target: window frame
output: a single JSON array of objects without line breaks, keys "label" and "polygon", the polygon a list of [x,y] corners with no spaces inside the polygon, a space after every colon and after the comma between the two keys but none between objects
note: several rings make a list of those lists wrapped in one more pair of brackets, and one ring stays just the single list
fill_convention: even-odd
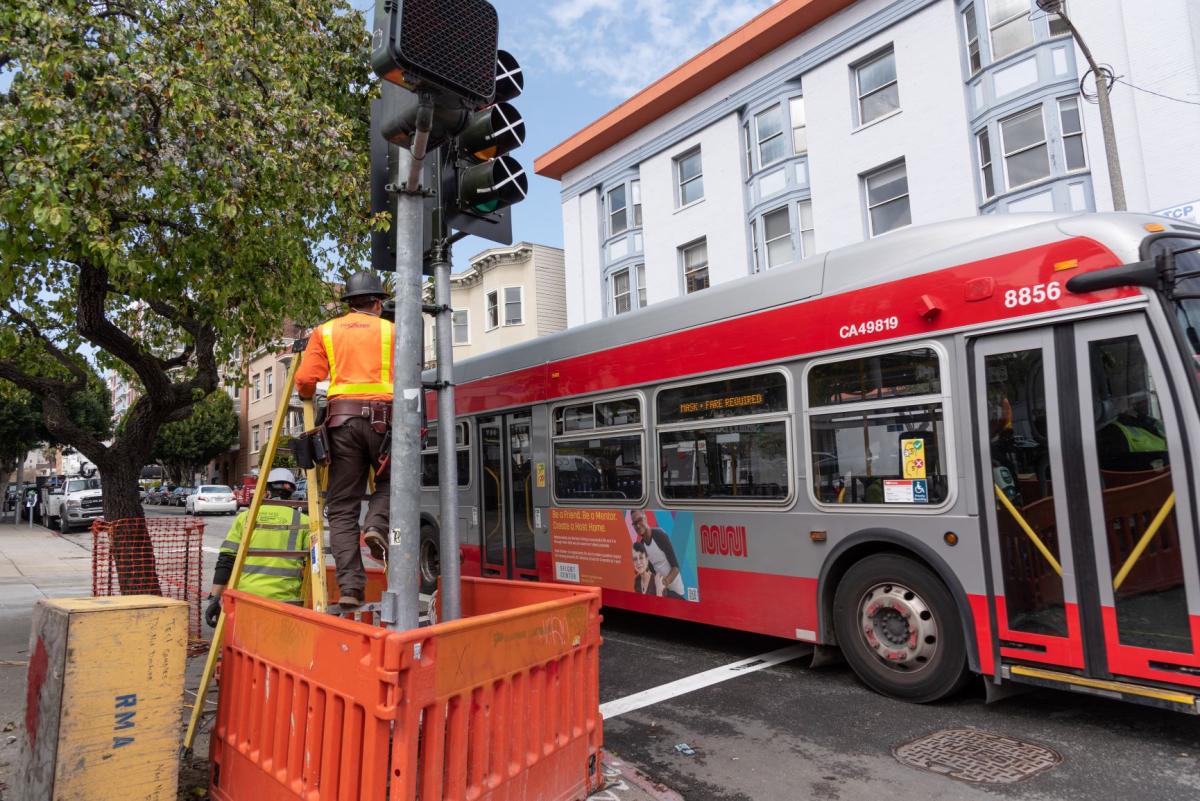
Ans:
[{"label": "window frame", "polygon": [[[508,327],[524,325],[526,321],[524,314],[524,285],[511,285],[502,287],[505,299],[504,304],[504,316],[501,327]],[[509,322],[507,317],[508,305],[512,302],[508,300],[508,290],[513,289],[518,290],[519,296],[517,302],[520,308],[520,319],[514,322]]]},{"label": "window frame", "polygon": [[[792,219],[791,202],[762,213],[759,217],[762,221],[765,270],[770,270],[797,262],[797,249],[791,225]],[[771,244],[787,238],[791,247],[791,258],[787,261],[776,264],[771,264],[770,249]],[[766,217],[782,213],[786,220],[787,226],[787,233],[770,239],[767,238]]]},{"label": "window frame", "polygon": [[[627,182],[623,182],[608,189],[605,194],[605,202],[607,222],[607,239],[626,233],[630,230],[630,214],[629,191]],[[614,216],[623,212],[625,221],[623,227],[618,230],[614,224]],[[613,197],[616,192],[622,192],[622,207],[614,208],[612,203]]]},{"label": "window frame", "polygon": [[[1072,35],[1069,27],[1056,33],[1054,30],[1054,23],[1055,19],[1062,20],[1062,15],[1056,12],[1046,13],[1048,35],[1051,39],[1059,37]],[[1061,0],[1061,7],[1063,11],[1067,11],[1067,0]],[[1066,28],[1066,23],[1061,24]]]},{"label": "window frame", "polygon": [[[807,111],[804,94],[787,97],[788,109],[788,122],[791,132],[791,157],[803,157],[808,155],[807,116]],[[803,130],[804,148],[800,151],[796,150],[796,134],[798,130]],[[801,110],[803,118],[800,125],[797,126],[794,111],[798,103]]]},{"label": "window frame", "polygon": [[[549,483],[550,496],[555,504],[567,506],[592,506],[639,507],[648,500],[652,464],[647,461],[647,445],[650,411],[645,393],[639,390],[589,396],[580,396],[552,404],[548,410],[549,434],[549,460],[551,464]],[[640,437],[639,451],[642,469],[642,495],[636,499],[576,498],[564,499],[557,496],[557,461],[554,446],[559,442],[587,440],[612,436],[624,436],[637,433]],[[589,431],[576,431],[560,434],[555,433],[556,414],[559,409],[588,403],[595,404],[636,398],[640,405],[640,423],[598,428],[594,427]]]},{"label": "window frame", "polygon": [[[638,310],[646,306],[645,295],[645,264],[641,260],[624,264],[608,272],[606,278],[608,286],[607,291],[607,316],[613,317]],[[630,307],[624,311],[617,311],[616,277],[623,273],[628,273],[630,281],[629,287],[625,293],[630,299]]]},{"label": "window frame", "polygon": [[[975,132],[976,148],[979,163],[980,185],[985,203],[996,197],[1004,191],[1003,187],[997,187],[995,165],[991,150],[990,133],[989,127],[985,127]],[[988,173],[991,177],[992,191],[988,193],[987,180]],[[984,137],[987,143],[986,154],[984,150]]]},{"label": "window frame", "polygon": [[251,427],[251,453],[258,453],[260,450],[260,426],[256,425]]},{"label": "window frame", "polygon": [[[755,505],[779,509],[791,507],[796,501],[797,472],[794,424],[797,411],[795,389],[791,372],[782,365],[714,373],[661,384],[652,393],[650,410],[654,413],[653,435],[654,453],[653,473],[658,491],[658,500],[664,508],[685,509],[690,507],[744,509]],[[659,432],[684,431],[716,428],[761,422],[775,422],[784,421],[785,461],[787,472],[787,494],[781,499],[764,499],[760,497],[750,497],[743,501],[729,498],[680,500],[667,498],[662,492],[660,487],[662,448],[658,436]],[[701,385],[717,381],[752,377],[771,374],[783,375],[785,396],[789,407],[783,411],[663,424],[658,423],[657,402],[662,392],[689,386]]]},{"label": "window frame", "polygon": [[[677,247],[683,295],[687,295],[702,291],[712,286],[709,270],[710,264],[707,251],[707,238],[706,236]],[[688,273],[686,252],[700,245],[704,246],[706,255],[703,268],[705,272],[705,286],[692,291],[688,291]],[[697,272],[697,268],[691,272]]]},{"label": "window frame", "polygon": [[499,300],[499,289],[488,291],[485,295],[485,332],[495,330],[500,327]]},{"label": "window frame", "polygon": [[[673,158],[675,185],[676,210],[690,207],[705,200],[703,180],[704,174],[702,150],[701,145],[696,145]],[[685,180],[682,176],[682,163],[695,155],[700,161],[700,167],[698,173],[694,176]],[[684,202],[684,185],[700,180],[700,197],[688,202]]]},{"label": "window frame", "polygon": [[[852,65],[854,75],[856,129],[865,127],[888,118],[902,111],[898,87],[898,66],[895,62],[895,49],[892,43],[885,47],[859,60]],[[888,57],[892,58],[894,76],[892,80],[863,94],[861,87],[861,73],[863,69]],[[875,116],[868,120],[864,119],[863,108],[863,99],[880,93],[892,86],[896,86],[896,95],[897,107],[891,111]]]},{"label": "window frame", "polygon": [[[1089,168],[1086,144],[1086,138],[1082,118],[1082,108],[1078,95],[1056,98],[1056,108],[1058,116],[1060,145],[1063,162],[1063,173],[1068,174],[1085,171]],[[1079,121],[1078,132],[1067,133],[1063,118],[1063,103],[1075,103],[1075,112]],[[1083,159],[1083,165],[1076,167],[1070,167],[1067,151],[1067,138],[1078,138]]]},{"label": "window frame", "polygon": [[[981,72],[983,67],[983,59],[979,34],[978,15],[973,1],[965,7],[961,13],[962,24],[965,42],[965,52],[969,76],[973,77]],[[971,25],[975,28],[973,36],[970,29]],[[974,60],[972,56],[972,44],[974,44]],[[968,13],[970,17],[970,27],[968,23]]]},{"label": "window frame", "polygon": [[[781,139],[788,128],[784,120],[783,101],[779,101],[753,114],[755,142],[754,144],[760,170],[782,162],[789,158],[788,151],[791,148],[785,147],[779,157],[768,162],[763,160],[763,148],[764,144]],[[773,111],[778,115],[779,127],[778,132],[762,139],[760,129],[760,118]]]},{"label": "window frame", "polygon": [[274,379],[275,369],[273,365],[264,370],[265,386],[264,397],[272,397],[274,390]]},{"label": "window frame", "polygon": [[[804,365],[800,377],[800,424],[804,433],[802,450],[805,461],[805,482],[808,499],[816,509],[844,514],[862,513],[877,514],[883,509],[891,513],[925,515],[941,514],[954,506],[958,499],[959,487],[955,446],[954,392],[947,348],[940,341],[919,339],[884,347],[846,350],[811,360]],[[942,409],[942,426],[945,444],[941,454],[945,461],[943,467],[947,480],[947,496],[942,502],[925,504],[831,504],[820,501],[813,490],[811,418],[815,415],[883,409],[908,408],[933,403],[941,404]],[[832,405],[812,406],[809,401],[809,375],[812,369],[828,364],[926,348],[937,353],[941,393],[909,396],[899,399],[890,398]]]},{"label": "window frame", "polygon": [[[812,256],[817,253],[815,238],[815,218],[812,197],[795,201],[797,228],[799,248],[799,259],[793,261],[801,261]],[[807,204],[808,212],[812,227],[804,228],[804,216],[801,208]],[[811,233],[813,244],[811,254],[805,246],[805,233]]]},{"label": "window frame", "polygon": [[[452,309],[451,314],[451,322],[452,346],[463,346],[471,344],[470,329],[470,308],[462,308],[460,309]],[[455,321],[455,316],[460,314],[465,315],[465,322],[466,336],[463,341],[459,341],[457,337],[457,332],[459,328],[459,324]]]},{"label": "window frame", "polygon": [[[1044,103],[1039,102],[1035,105],[1021,109],[997,121],[1000,137],[1003,168],[1005,183],[1005,192],[1010,192],[1021,188],[1035,185],[1054,176],[1054,166],[1050,158],[1051,153],[1048,130],[1046,124]],[[1035,111],[1037,112],[1041,122],[1042,132],[1042,140],[1033,144],[1024,146],[1009,153],[1005,141],[1004,124]],[[1043,146],[1046,151],[1047,172],[1043,176],[1018,184],[1014,184],[1009,174],[1008,164],[1009,158],[1035,149]]]},{"label": "window frame", "polygon": [[[881,166],[861,174],[863,197],[868,229],[868,238],[872,239],[912,225],[911,189],[908,185],[906,158],[901,159]],[[869,180],[873,177],[892,169],[900,165],[904,168],[906,188],[905,193],[872,205],[870,199],[870,193]],[[873,218],[871,213],[873,209],[895,201],[901,198],[906,198],[908,203],[910,222],[904,225],[897,226],[886,231],[876,233],[874,229]]]},{"label": "window frame", "polygon": [[[462,417],[455,420],[456,435],[455,440],[456,444],[455,449],[456,453],[466,450],[468,454],[467,461],[468,467],[466,483],[462,483],[460,474],[457,489],[461,491],[470,489],[473,483],[471,450],[474,439],[474,434],[471,429],[471,417]],[[426,448],[423,443],[420,452],[420,458],[423,462],[425,456],[438,453],[438,447]],[[465,428],[466,445],[457,445],[457,430],[460,425]],[[432,485],[426,484],[420,479],[420,489],[440,491],[439,485]],[[438,426],[438,421],[431,421],[431,425]],[[421,479],[425,476],[421,470]]]},{"label": "window frame", "polygon": [[262,378],[261,373],[253,373],[251,382],[253,393],[252,401],[258,401],[262,399]]},{"label": "window frame", "polygon": [[[1024,13],[1019,12],[993,23],[991,14],[992,4],[996,0],[985,0],[985,21],[988,31],[989,53],[991,57],[990,62],[993,64],[1031,47],[1037,44],[1037,35],[1033,25],[1032,10],[1027,0]],[[1028,25],[1030,39],[1029,43],[1002,55],[998,55],[994,39],[995,31],[1023,17]]]}]

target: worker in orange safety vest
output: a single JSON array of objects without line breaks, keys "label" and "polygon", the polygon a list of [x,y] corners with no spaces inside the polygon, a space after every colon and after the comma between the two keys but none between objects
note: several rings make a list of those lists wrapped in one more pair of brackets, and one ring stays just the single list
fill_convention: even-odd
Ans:
[{"label": "worker in orange safety vest", "polygon": [[366,518],[360,528],[360,508],[368,477],[387,442],[391,421],[393,389],[392,377],[393,325],[380,317],[384,300],[390,297],[376,273],[366,270],[349,277],[341,299],[349,305],[349,312],[313,329],[296,376],[296,388],[301,398],[312,398],[319,381],[329,378],[328,401],[325,418],[331,455],[326,504],[328,511],[331,549],[335,560],[340,597],[338,602],[343,611],[351,611],[362,604],[366,577],[359,544],[360,533],[375,559],[384,560],[387,552],[389,485],[386,473],[376,477],[374,492],[370,495]]}]

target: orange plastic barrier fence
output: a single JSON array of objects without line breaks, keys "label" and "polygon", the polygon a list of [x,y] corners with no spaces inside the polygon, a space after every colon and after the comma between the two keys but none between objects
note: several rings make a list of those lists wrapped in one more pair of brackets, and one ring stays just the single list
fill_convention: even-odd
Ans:
[{"label": "orange plastic barrier fence", "polygon": [[201,653],[207,650],[201,626],[204,521],[193,518],[134,518],[109,521],[102,518],[92,522],[92,595],[105,596],[151,594],[183,601],[188,604],[189,653]]},{"label": "orange plastic barrier fence", "polygon": [[211,797],[216,801],[554,801],[580,800],[601,787],[602,723],[599,708],[600,593],[596,588],[469,578],[463,580],[463,619],[406,632],[396,632],[232,591],[223,596],[226,619],[219,707],[211,738]]}]

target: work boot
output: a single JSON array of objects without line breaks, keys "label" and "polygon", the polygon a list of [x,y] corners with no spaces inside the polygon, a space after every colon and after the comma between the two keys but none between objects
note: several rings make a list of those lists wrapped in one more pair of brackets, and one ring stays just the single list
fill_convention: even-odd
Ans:
[{"label": "work boot", "polygon": [[363,600],[360,596],[352,594],[348,592],[344,592],[340,595],[338,603],[341,613],[352,613],[358,610],[363,605]]},{"label": "work boot", "polygon": [[382,563],[387,564],[388,550],[386,539],[380,532],[373,528],[365,531],[363,539],[370,552],[372,558]]}]

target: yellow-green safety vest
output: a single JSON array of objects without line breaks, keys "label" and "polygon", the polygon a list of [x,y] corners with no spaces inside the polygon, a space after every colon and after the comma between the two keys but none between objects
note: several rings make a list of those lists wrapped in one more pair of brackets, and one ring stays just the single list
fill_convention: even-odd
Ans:
[{"label": "yellow-green safety vest", "polygon": [[[264,504],[260,509],[248,552],[235,588],[262,597],[287,603],[303,603],[303,581],[310,541],[308,517],[298,509]],[[249,509],[237,516],[220,548],[221,552],[236,555],[249,519]]]},{"label": "yellow-green safety vest", "polygon": [[1168,449],[1165,439],[1152,431],[1141,427],[1125,425],[1118,421],[1114,421],[1114,425],[1123,433],[1130,453],[1143,452],[1164,452]]}]

